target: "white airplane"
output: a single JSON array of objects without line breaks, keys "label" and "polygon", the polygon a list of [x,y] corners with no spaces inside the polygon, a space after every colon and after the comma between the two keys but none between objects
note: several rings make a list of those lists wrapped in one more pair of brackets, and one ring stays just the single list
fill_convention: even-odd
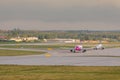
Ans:
[{"label": "white airplane", "polygon": [[102,44],[97,44],[99,45],[95,46],[94,50],[99,50],[97,49],[103,50],[104,48]]},{"label": "white airplane", "polygon": [[92,48],[84,49],[82,45],[76,45],[72,50],[71,48],[70,52],[74,52],[74,53],[78,52],[82,52],[83,53],[89,50],[100,50],[98,49],[103,50],[104,48],[102,44],[97,44],[99,45],[95,46],[95,48]]}]

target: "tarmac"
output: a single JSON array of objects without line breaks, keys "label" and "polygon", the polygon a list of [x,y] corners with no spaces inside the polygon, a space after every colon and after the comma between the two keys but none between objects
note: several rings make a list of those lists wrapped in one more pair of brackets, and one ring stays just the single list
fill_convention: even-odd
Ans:
[{"label": "tarmac", "polygon": [[[10,48],[10,50],[19,50],[36,51],[44,51],[47,53],[45,54],[39,55],[35,55],[19,56],[0,56],[0,65],[50,65],[54,66],[58,65],[71,66],[120,66],[120,48],[112,48],[101,50],[94,50],[88,51],[84,53],[72,53],[67,49],[52,49],[54,50],[50,49],[46,50],[32,49],[18,49]],[[0,48],[1,49],[7,49],[5,48]]]}]

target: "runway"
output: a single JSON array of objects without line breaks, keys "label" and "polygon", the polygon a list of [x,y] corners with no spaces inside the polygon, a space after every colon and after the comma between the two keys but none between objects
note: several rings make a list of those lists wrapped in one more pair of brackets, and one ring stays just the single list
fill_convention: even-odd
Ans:
[{"label": "runway", "polygon": [[[21,56],[3,56],[5,57],[1,56],[0,59],[0,64],[3,65],[7,65],[5,64],[10,65],[61,65],[78,66],[120,66],[120,48],[113,48],[109,49],[101,50],[96,50],[88,51],[85,53],[70,53],[69,50],[56,49],[50,50],[42,50],[43,51],[47,52],[46,54],[38,55]],[[23,50],[40,51],[41,51],[41,50],[35,49],[23,49]]]}]

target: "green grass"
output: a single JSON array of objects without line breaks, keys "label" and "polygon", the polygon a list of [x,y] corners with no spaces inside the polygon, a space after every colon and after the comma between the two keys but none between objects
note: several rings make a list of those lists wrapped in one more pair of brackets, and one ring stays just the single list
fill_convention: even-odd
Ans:
[{"label": "green grass", "polygon": [[42,52],[32,51],[27,51],[15,50],[0,50],[0,56],[15,56],[28,55],[35,55],[44,54],[46,52]]},{"label": "green grass", "polygon": [[0,65],[0,80],[120,80],[120,67],[91,67],[81,66],[83,67],[75,66],[25,66],[9,65]]},{"label": "green grass", "polygon": [[[0,46],[0,47],[7,48],[38,48],[39,50],[39,48],[43,49],[52,48],[74,48],[74,46],[80,44],[78,43],[73,43],[71,44],[62,44],[48,45],[21,45],[23,44],[19,45],[6,45],[2,46],[4,45]],[[120,43],[108,43],[110,44],[107,43],[102,45],[106,48],[111,48],[120,47]],[[91,43],[90,44],[86,43],[82,45],[85,47],[83,48],[91,48],[92,46],[92,48],[96,46],[97,45],[99,44],[95,44]]]}]

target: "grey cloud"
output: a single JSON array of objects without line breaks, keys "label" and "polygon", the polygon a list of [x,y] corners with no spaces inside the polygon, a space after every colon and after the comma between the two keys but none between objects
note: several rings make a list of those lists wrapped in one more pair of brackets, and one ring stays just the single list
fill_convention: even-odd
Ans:
[{"label": "grey cloud", "polygon": [[[10,3],[10,5],[5,4],[1,4],[0,7],[0,22],[18,21],[19,22],[21,20],[29,22],[30,21],[37,21],[44,22],[49,25],[49,23],[53,24],[54,26],[54,23],[61,23],[72,24],[79,23],[90,23],[94,24],[99,23],[103,24],[120,25],[119,23],[120,19],[120,8],[115,6],[109,5],[105,5],[98,4],[100,5],[89,6],[84,5],[85,4],[86,2],[87,1],[83,2],[84,4],[83,4],[81,4],[85,6],[78,5],[80,4],[81,3],[76,3],[79,2],[80,1],[75,0],[73,7],[72,5],[72,1],[68,4],[67,5],[67,1],[62,7],[61,3],[56,3],[56,5],[53,3],[51,3],[49,5],[49,1],[46,0],[43,5],[39,0],[34,0],[38,2],[39,3],[31,3],[35,1],[30,0],[30,2],[26,0],[25,1],[20,1],[16,3]],[[95,3],[90,3],[92,4],[94,4],[96,3],[92,0]],[[60,5],[57,6],[57,4],[58,4]],[[12,0],[13,2],[15,1],[13,0]],[[88,5],[89,3],[89,2],[87,3]],[[68,5],[69,5],[70,6],[66,6]],[[51,0],[53,1],[55,0]],[[105,3],[107,4],[107,2]],[[51,6],[53,7],[49,7]],[[45,26],[47,26],[46,24]],[[63,0],[62,1],[63,3]],[[79,28],[79,25],[78,26]]]},{"label": "grey cloud", "polygon": [[59,9],[47,8],[44,6],[29,6],[29,7],[24,5],[22,6],[17,6],[19,7],[13,6],[4,8],[0,8],[1,12],[0,16],[1,20],[0,18],[1,22],[3,20],[9,20],[13,19],[18,20],[16,19],[20,20],[18,19],[22,20],[20,19],[27,20],[41,20],[47,22],[75,22],[84,21],[82,22],[87,21],[92,21],[109,22],[116,22],[120,20],[120,12],[119,8],[111,7],[110,6],[106,7],[107,6],[103,7],[88,7],[90,8],[82,7],[77,7],[63,8]]}]

